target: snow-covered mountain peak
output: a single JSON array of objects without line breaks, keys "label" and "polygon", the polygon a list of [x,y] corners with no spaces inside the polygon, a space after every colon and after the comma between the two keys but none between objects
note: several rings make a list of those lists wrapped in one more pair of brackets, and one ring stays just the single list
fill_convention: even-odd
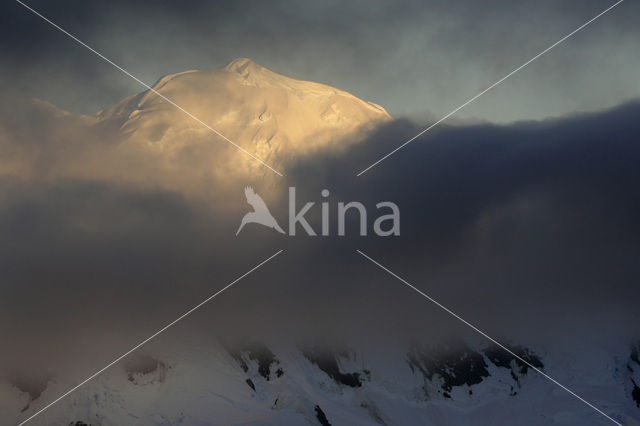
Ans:
[{"label": "snow-covered mountain peak", "polygon": [[[119,129],[118,137],[157,153],[173,155],[183,150],[214,150],[210,160],[230,165],[235,170],[262,168],[260,164],[218,136],[184,111],[185,110],[250,152],[273,166],[280,166],[285,158],[295,158],[325,148],[343,148],[362,139],[374,127],[391,119],[388,113],[380,106],[363,100],[345,91],[327,85],[286,76],[271,70],[249,59],[236,59],[221,69],[193,70],[164,76],[153,85],[153,89],[129,97],[109,108],[98,113],[97,117],[101,125],[109,124]],[[170,99],[173,105],[162,97]]]}]

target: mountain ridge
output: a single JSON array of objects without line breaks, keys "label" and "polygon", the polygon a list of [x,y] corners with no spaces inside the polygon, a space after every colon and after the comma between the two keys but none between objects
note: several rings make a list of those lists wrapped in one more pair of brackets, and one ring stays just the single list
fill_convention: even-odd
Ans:
[{"label": "mountain ridge", "polygon": [[[517,360],[494,345],[441,344],[411,345],[382,357],[370,352],[335,346],[265,344],[258,341],[224,342],[213,340],[136,354],[60,402],[60,410],[47,413],[47,421],[54,420],[61,424],[77,421],[107,425],[126,424],[128,419],[137,419],[138,424],[262,424],[296,425],[301,424],[323,424],[321,418],[332,424],[351,424],[355,425],[472,424],[487,421],[493,424],[556,424],[571,425],[600,424],[600,415],[558,389],[545,378],[519,364]],[[616,373],[626,365],[630,370],[638,368],[636,351],[616,359],[616,371],[601,365],[600,370],[591,372],[602,378],[596,387],[579,380],[570,387],[587,394],[604,386],[609,390],[608,397],[600,397],[598,403],[618,420],[631,423],[639,416],[629,387],[634,380]],[[25,416],[70,385],[53,378],[36,398],[16,388],[12,392],[0,381],[0,392],[11,393],[15,405],[5,407],[17,416]],[[556,376],[561,373],[557,360],[539,358],[530,348],[518,346],[538,367]],[[613,361],[619,354],[610,354]]]}]

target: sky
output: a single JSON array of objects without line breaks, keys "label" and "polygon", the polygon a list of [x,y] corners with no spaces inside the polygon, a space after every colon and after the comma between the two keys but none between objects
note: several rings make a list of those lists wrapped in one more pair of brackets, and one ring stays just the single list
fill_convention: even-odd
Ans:
[{"label": "sky", "polygon": [[[165,74],[188,70],[220,67],[238,57],[248,57],[281,73],[334,85],[385,107],[395,118],[407,117],[424,124],[441,117],[614,3],[606,0],[572,1],[513,1],[493,0],[485,2],[411,1],[294,2],[222,1],[153,2],[95,1],[46,2],[34,1],[27,3],[150,85]],[[638,4],[628,0],[455,116],[462,120],[502,122],[543,118],[610,107],[639,96],[640,86],[636,77],[640,62],[640,30],[636,24]],[[0,15],[3,90],[44,99],[74,112],[90,114],[144,88],[86,50],[15,2],[4,2]]]},{"label": "sky", "polygon": [[[512,342],[553,347],[569,340],[597,345],[614,338],[627,343],[640,336],[638,315],[640,267],[640,150],[638,143],[640,46],[639,5],[629,0],[429,133],[362,176],[356,173],[613,3],[594,1],[458,2],[322,2],[29,2],[32,6],[149,84],[172,72],[220,67],[238,57],[248,57],[278,72],[333,85],[386,108],[395,119],[378,126],[358,142],[318,150],[309,156],[281,155],[282,179],[265,170],[216,180],[215,169],[230,167],[219,160],[242,154],[220,140],[204,147],[177,134],[172,145],[127,143],[127,133],[84,117],[143,90],[139,85],[12,1],[0,5],[0,86],[5,95],[0,101],[0,241],[10,242],[0,245],[0,341],[12,342],[0,354],[0,364],[7,370],[45,375],[63,368],[92,372],[278,250],[285,252],[229,292],[213,309],[202,309],[180,332],[212,335],[327,335],[336,339],[362,339],[384,344],[386,338],[427,339],[434,335],[471,336],[473,332],[432,306],[355,252],[360,249],[496,337]],[[266,197],[275,217],[285,223],[287,186],[297,186],[299,199],[320,202],[320,190],[331,189],[330,202],[358,200],[373,212],[376,202],[391,200],[401,207],[401,236],[389,240],[372,237],[289,238],[263,228],[233,236],[247,207],[242,191],[248,184]],[[74,113],[66,114],[48,104],[29,100],[37,97]],[[309,217],[318,229],[318,210]],[[149,114],[164,113],[152,103]]]}]

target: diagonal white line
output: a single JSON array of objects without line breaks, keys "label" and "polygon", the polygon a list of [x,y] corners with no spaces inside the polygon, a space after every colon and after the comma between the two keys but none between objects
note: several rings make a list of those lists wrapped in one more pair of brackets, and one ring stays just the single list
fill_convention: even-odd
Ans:
[{"label": "diagonal white line", "polygon": [[460,321],[519,360],[576,398],[615,424],[622,426],[622,424],[615,420],[598,408],[538,368],[533,365],[493,338],[439,302],[423,292],[390,270],[361,251],[355,250],[361,255],[421,295],[433,303],[440,308]]},{"label": "diagonal white line", "polygon": [[64,398],[120,361],[160,334],[168,329],[232,286],[274,258],[284,251],[280,250],[234,280],[223,288],[210,296],[150,336],[145,339],[117,358],[60,396],[56,399],[39,410],[25,420],[17,425],[22,426]]},{"label": "diagonal white line", "polygon": [[441,123],[489,91],[494,88],[519,71],[560,44],[617,6],[625,0],[620,0],[615,3],[585,23],[542,51],[529,60],[500,79],[467,101],[450,112],[428,127],[376,161],[363,170],[356,175],[360,176],[386,159],[410,143]]},{"label": "diagonal white line", "polygon": [[241,151],[271,170],[279,176],[283,176],[282,174],[259,158],[237,144],[185,109],[157,91],[147,84],[91,47],[32,8],[19,0],[15,0],[21,5],[72,39],[98,56],[134,80],[184,113],[197,122],[228,142]]}]

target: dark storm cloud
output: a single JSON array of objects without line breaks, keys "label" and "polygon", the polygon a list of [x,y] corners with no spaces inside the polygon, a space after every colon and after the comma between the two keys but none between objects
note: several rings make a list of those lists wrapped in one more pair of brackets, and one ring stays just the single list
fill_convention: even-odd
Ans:
[{"label": "dark storm cloud", "polygon": [[[558,2],[554,1],[511,2],[495,0],[488,2],[378,2],[364,1],[342,2],[213,2],[199,1],[177,2],[50,2],[34,1],[28,3],[150,84],[163,75],[188,69],[218,67],[239,56],[249,57],[280,72],[335,85],[388,108],[394,117],[408,115],[425,121],[430,114],[442,116],[613,3],[604,0]],[[636,2],[626,2],[474,105],[460,113],[459,117],[507,121],[528,117],[536,118],[610,106],[640,95],[635,84],[638,67],[638,29],[634,18],[638,13]],[[1,73],[7,90],[45,99],[78,112],[91,113],[141,89],[137,84],[11,0],[0,6],[3,67]]]},{"label": "dark storm cloud", "polygon": [[[2,354],[4,367],[38,365],[40,375],[74,363],[80,372],[101,366],[282,247],[286,252],[179,325],[176,332],[210,335],[292,336],[326,334],[383,342],[389,336],[419,337],[458,334],[469,337],[474,334],[354,252],[358,247],[471,321],[495,335],[520,343],[540,342],[549,346],[568,335],[581,340],[638,334],[637,319],[640,237],[638,117],[640,104],[632,103],[598,114],[506,126],[484,125],[439,128],[360,177],[354,174],[415,132],[416,126],[405,120],[388,124],[364,142],[339,155],[328,153],[291,165],[278,190],[284,194],[288,185],[298,186],[298,202],[316,201],[312,224],[317,230],[321,189],[329,188],[333,231],[337,201],[362,201],[375,218],[375,202],[391,200],[401,207],[401,237],[286,237],[256,226],[233,236],[246,209],[240,189],[249,182],[237,182],[237,200],[223,190],[210,206],[174,191],[102,179],[73,178],[3,178],[0,188],[0,236],[5,243],[0,249],[2,338],[13,343]],[[281,224],[286,224],[286,200],[282,197],[269,205]],[[171,344],[171,330],[158,343]],[[356,231],[356,223],[348,223],[347,233]]]},{"label": "dark storm cloud", "polygon": [[[395,122],[380,130],[368,143],[358,145],[345,156],[333,156],[300,164],[288,178],[308,185],[316,195],[322,187],[331,188],[334,201],[365,200],[371,213],[376,202],[390,199],[400,204],[402,212],[402,235],[397,238],[354,238],[349,241],[445,303],[499,332],[529,335],[572,332],[587,335],[595,326],[637,333],[638,278],[640,274],[640,172],[637,166],[640,156],[637,136],[640,130],[637,120],[640,104],[631,103],[603,113],[539,122],[524,122],[509,126],[482,125],[438,128],[359,177],[355,174],[420,130],[408,122]],[[403,286],[392,278],[376,277],[392,286]],[[382,296],[379,307],[383,309],[386,299]],[[369,275],[359,283],[375,279]]]}]

